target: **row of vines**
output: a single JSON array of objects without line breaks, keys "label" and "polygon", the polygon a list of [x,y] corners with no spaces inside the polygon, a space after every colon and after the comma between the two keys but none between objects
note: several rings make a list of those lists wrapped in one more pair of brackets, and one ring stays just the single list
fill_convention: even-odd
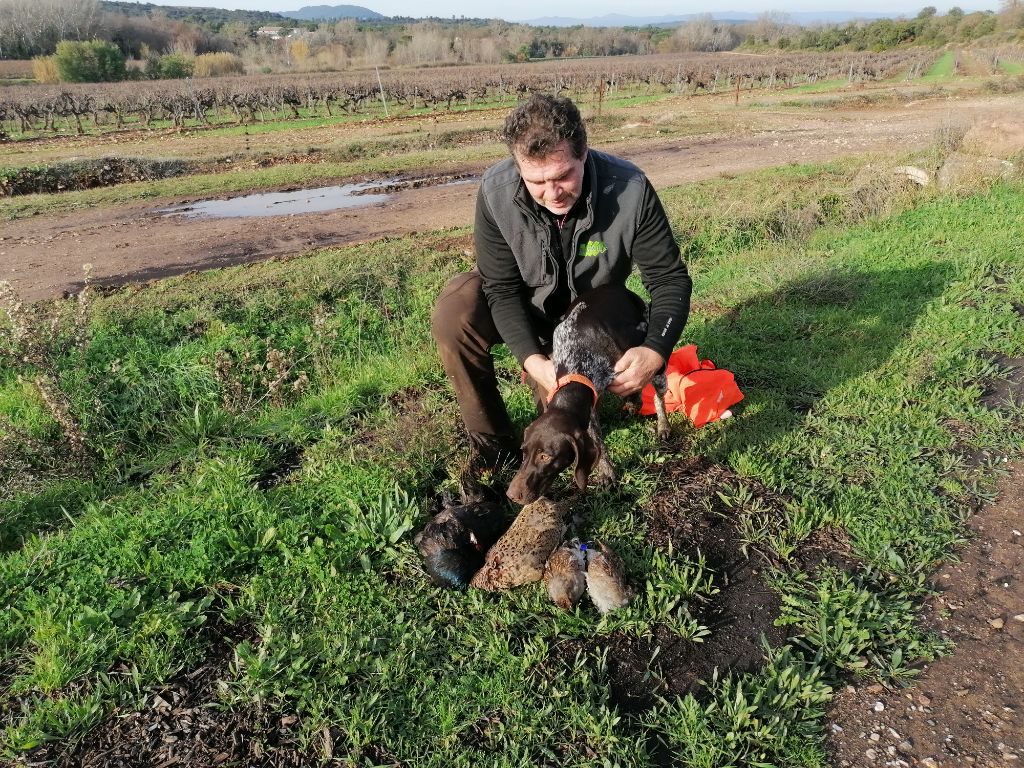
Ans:
[{"label": "row of vines", "polygon": [[100,130],[153,125],[165,120],[178,127],[230,122],[242,124],[284,117],[321,116],[361,113],[386,106],[391,112],[418,109],[448,110],[508,102],[534,91],[560,92],[586,104],[621,95],[664,92],[708,93],[740,87],[750,90],[786,87],[826,80],[872,81],[921,75],[938,57],[935,51],[923,49],[862,53],[760,55],[754,54],[704,53],[493,66],[467,66],[425,70],[401,70],[361,72],[231,77],[212,79],[50,86],[36,85],[3,88],[0,92],[0,137],[69,131],[84,133],[88,126]]}]

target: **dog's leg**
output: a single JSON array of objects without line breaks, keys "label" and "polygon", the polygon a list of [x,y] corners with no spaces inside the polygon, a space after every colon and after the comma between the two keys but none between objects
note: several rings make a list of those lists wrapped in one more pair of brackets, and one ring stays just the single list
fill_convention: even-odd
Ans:
[{"label": "dog's leg", "polygon": [[652,384],[655,390],[655,405],[657,420],[657,434],[660,440],[666,440],[670,434],[670,429],[665,407],[664,396],[667,389],[667,381],[666,377],[663,373],[655,376],[652,380]]},{"label": "dog's leg", "polygon": [[591,414],[588,432],[599,451],[599,457],[596,468],[595,484],[602,487],[610,487],[616,483],[617,479],[614,467],[610,460],[606,447],[601,436],[601,430],[596,411]]}]

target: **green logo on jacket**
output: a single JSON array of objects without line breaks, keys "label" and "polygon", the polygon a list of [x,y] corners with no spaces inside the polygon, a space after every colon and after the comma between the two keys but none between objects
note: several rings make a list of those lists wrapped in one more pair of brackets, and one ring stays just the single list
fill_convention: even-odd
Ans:
[{"label": "green logo on jacket", "polygon": [[587,258],[596,257],[607,252],[608,249],[605,243],[600,241],[588,241],[584,247],[582,255]]}]

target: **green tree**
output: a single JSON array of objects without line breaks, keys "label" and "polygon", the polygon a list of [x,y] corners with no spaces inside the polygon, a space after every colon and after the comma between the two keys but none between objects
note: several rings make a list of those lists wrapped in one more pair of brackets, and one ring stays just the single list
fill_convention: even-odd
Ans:
[{"label": "green tree", "polygon": [[114,43],[98,40],[83,42],[65,40],[58,43],[54,59],[61,82],[106,82],[122,80],[127,77],[124,53]]},{"label": "green tree", "polygon": [[159,77],[162,79],[180,79],[192,76],[194,69],[194,58],[181,54],[168,54],[160,57],[159,62]]}]

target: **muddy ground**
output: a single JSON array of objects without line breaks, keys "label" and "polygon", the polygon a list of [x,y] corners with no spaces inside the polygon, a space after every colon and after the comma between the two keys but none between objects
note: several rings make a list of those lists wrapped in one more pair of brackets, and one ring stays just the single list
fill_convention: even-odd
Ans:
[{"label": "muddy ground", "polygon": [[[141,204],[39,216],[4,223],[0,240],[0,279],[7,279],[24,299],[31,301],[59,296],[82,286],[83,264],[92,264],[92,274],[98,285],[112,285],[150,280],[191,271],[300,254],[316,247],[332,246],[471,224],[476,182],[406,189],[380,204],[325,213],[258,218],[192,219],[166,215],[160,210],[187,201],[179,199],[154,200]],[[623,127],[621,139],[598,147],[628,158],[644,169],[658,188],[791,163],[821,162],[843,156],[879,152],[904,151],[931,146],[941,133],[968,127],[982,117],[1024,117],[1024,100],[1017,95],[953,99],[942,97],[872,108],[745,111],[730,132],[647,140],[629,140],[630,126]],[[422,176],[481,173],[484,167],[464,164],[424,169]],[[317,140],[324,141],[324,128],[317,128]]]}]

